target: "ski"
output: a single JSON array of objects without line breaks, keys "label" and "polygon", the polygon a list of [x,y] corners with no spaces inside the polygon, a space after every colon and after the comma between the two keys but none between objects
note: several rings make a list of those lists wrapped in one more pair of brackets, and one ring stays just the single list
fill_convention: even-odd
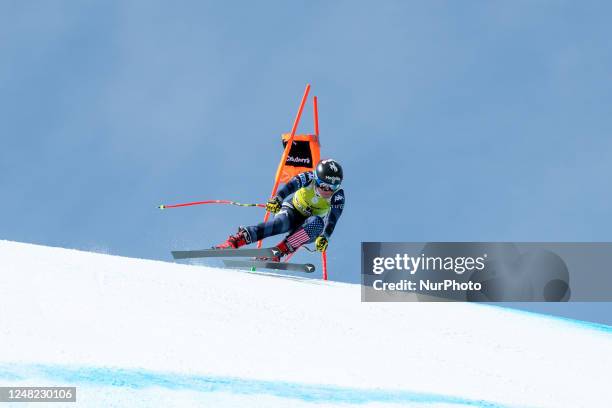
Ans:
[{"label": "ski", "polygon": [[176,251],[172,251],[172,255],[174,259],[187,259],[192,258],[215,257],[270,257],[279,255],[279,250],[276,248],[241,248],[237,249],[210,249],[198,250]]},{"label": "ski", "polygon": [[292,263],[268,261],[248,260],[222,260],[226,267],[239,268],[257,268],[279,270],[296,271],[300,272],[311,273],[315,271],[315,266],[312,264],[306,264]]}]

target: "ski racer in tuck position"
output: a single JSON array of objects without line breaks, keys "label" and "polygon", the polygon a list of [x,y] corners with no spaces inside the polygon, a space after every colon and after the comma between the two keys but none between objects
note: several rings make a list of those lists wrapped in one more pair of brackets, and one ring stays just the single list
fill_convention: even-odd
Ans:
[{"label": "ski racer in tuck position", "polygon": [[276,196],[271,198],[266,205],[266,210],[275,214],[273,219],[253,226],[239,227],[237,234],[229,236],[228,240],[212,248],[221,249],[238,248],[277,234],[290,233],[275,247],[280,251],[280,255],[270,259],[279,262],[285,256],[296,251],[299,247],[307,243],[315,242],[316,249],[321,252],[325,251],[336,224],[342,213],[345,201],[344,190],[340,188],[343,177],[343,170],[339,163],[331,158],[320,161],[312,172],[303,172],[294,177],[286,184],[279,189]]}]

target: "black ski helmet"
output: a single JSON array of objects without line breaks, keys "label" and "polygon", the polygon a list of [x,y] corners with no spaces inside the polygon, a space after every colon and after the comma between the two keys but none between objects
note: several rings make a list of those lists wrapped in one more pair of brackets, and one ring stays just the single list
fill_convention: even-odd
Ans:
[{"label": "black ski helmet", "polygon": [[338,162],[332,159],[326,159],[319,161],[316,166],[314,172],[316,184],[324,183],[334,186],[338,186],[342,183],[343,177],[343,172],[342,168]]}]

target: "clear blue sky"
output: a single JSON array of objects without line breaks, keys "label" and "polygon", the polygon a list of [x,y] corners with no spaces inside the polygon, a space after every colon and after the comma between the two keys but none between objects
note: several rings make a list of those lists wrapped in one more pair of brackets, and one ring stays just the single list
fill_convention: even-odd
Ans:
[{"label": "clear blue sky", "polygon": [[[208,206],[159,212],[157,204],[216,198],[262,203],[267,198],[281,151],[279,135],[289,130],[306,82],[320,99],[320,121],[323,155],[335,157],[344,165],[347,206],[330,244],[329,263],[332,279],[358,282],[360,241],[612,241],[610,176],[612,168],[612,49],[611,4],[607,2],[539,1],[307,1],[234,2],[88,1],[29,2],[5,0],[0,3],[0,178],[1,189],[0,238],[169,261],[169,249],[207,247],[225,238],[238,225],[260,221],[260,209]],[[603,321],[611,314],[609,305],[562,305],[563,313]],[[312,131],[312,118],[308,109],[301,130]]]}]

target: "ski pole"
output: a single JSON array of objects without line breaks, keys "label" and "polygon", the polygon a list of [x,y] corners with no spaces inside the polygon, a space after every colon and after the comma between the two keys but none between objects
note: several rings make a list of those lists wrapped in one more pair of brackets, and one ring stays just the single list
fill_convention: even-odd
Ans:
[{"label": "ski pole", "polygon": [[185,203],[166,205],[163,204],[158,206],[159,209],[163,209],[183,207],[190,206],[208,204],[225,204],[238,206],[245,207],[256,207],[265,208],[266,206],[265,204],[253,203],[241,203],[229,200],[205,200],[207,201],[202,201]]},{"label": "ski pole", "polygon": [[[327,254],[324,250],[321,254],[321,259],[323,272],[322,276],[323,280],[328,280],[327,259]],[[317,252],[317,250],[316,249],[312,249],[305,245],[299,248],[303,248],[312,253]],[[285,261],[285,262],[289,261],[290,258],[295,252],[291,254],[290,253],[289,258],[288,257]]]}]

